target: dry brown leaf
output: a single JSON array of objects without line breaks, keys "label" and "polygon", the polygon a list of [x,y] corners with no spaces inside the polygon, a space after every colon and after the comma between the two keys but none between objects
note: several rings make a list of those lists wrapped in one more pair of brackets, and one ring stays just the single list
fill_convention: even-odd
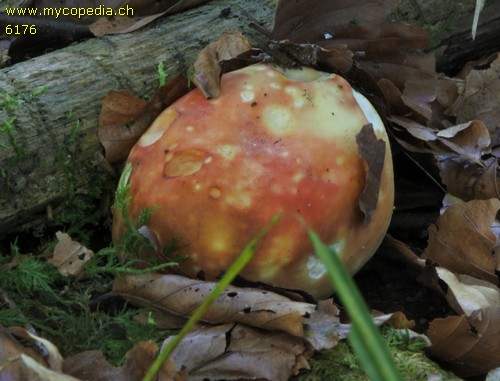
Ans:
[{"label": "dry brown leaf", "polygon": [[0,327],[0,367],[7,359],[12,358],[24,354],[34,359],[43,366],[47,366],[48,364],[46,360],[42,354],[36,351],[32,348],[24,346],[16,337],[10,329]]},{"label": "dry brown leaf", "polygon": [[206,98],[211,98],[217,96],[220,92],[221,62],[230,60],[251,49],[251,46],[247,39],[238,31],[225,32],[218,40],[212,42],[199,53],[193,65],[194,72],[192,78],[193,82]]},{"label": "dry brown leaf", "polygon": [[391,259],[395,257],[394,253],[396,253],[398,260],[402,260],[407,263],[416,268],[421,269],[425,267],[426,261],[418,256],[408,245],[397,239],[388,234],[384,238],[384,244],[386,244],[392,249],[388,255],[391,255]]},{"label": "dry brown leaf", "polygon": [[146,101],[135,96],[128,90],[122,90],[109,93],[103,100],[101,112],[99,118],[99,125],[98,136],[101,143],[105,149],[105,157],[110,163],[117,162],[126,158],[131,148],[149,125],[144,126],[133,123],[145,112],[146,106]]},{"label": "dry brown leaf", "polygon": [[481,199],[500,198],[499,185],[499,180],[497,176],[498,167],[497,160],[495,157],[482,161],[483,166],[461,158],[452,158],[438,161],[438,165],[440,170],[440,176],[449,193],[465,201],[476,199]]},{"label": "dry brown leaf", "polygon": [[483,122],[479,120],[474,120],[465,123],[452,126],[437,132],[437,137],[440,142],[461,156],[475,162],[480,162],[482,156],[490,152],[491,150],[491,140],[490,135]]},{"label": "dry brown leaf", "polygon": [[10,358],[2,363],[0,361],[0,380],[5,381],[15,380],[16,381],[82,381],[73,377],[50,369],[45,367],[31,357],[25,354],[20,354]]},{"label": "dry brown leaf", "polygon": [[80,274],[84,266],[92,257],[94,253],[78,242],[72,240],[68,234],[59,231],[55,234],[59,242],[54,249],[53,256],[48,261],[58,268],[58,271],[64,276],[72,275],[75,276]]},{"label": "dry brown leaf", "polygon": [[106,158],[110,163],[114,163],[122,161],[126,159],[132,147],[139,138],[164,109],[189,91],[189,86],[183,74],[178,74],[171,79],[163,86],[155,92],[147,103],[143,100],[136,97],[127,90],[122,90],[115,92],[110,92],[106,97],[103,102],[99,119],[99,125],[98,136],[101,143],[104,147],[106,151]]},{"label": "dry brown leaf", "polygon": [[443,290],[449,303],[458,314],[463,314],[469,317],[475,311],[483,309],[500,307],[500,289],[491,283],[467,275],[459,274],[454,274],[445,268],[437,267],[435,270],[437,277],[447,285],[447,289]]},{"label": "dry brown leaf", "polygon": [[420,141],[420,145],[410,142],[413,140],[406,138],[405,140],[406,146],[401,139],[398,139],[406,148],[413,152],[428,153],[436,155],[439,161],[460,158],[470,163],[482,164],[481,157],[491,151],[491,141],[489,133],[484,124],[479,119],[458,125],[454,125],[441,130],[426,126],[417,121],[406,117],[396,116],[391,116],[389,119],[407,132],[413,137]]},{"label": "dry brown leaf", "polygon": [[[176,370],[186,369],[190,381],[200,381],[208,379],[243,380],[254,380],[287,381],[291,375],[297,374],[300,369],[308,367],[307,360],[313,352],[302,339],[294,337],[282,332],[265,332],[238,324],[225,324],[217,326],[200,329],[187,335],[171,355],[171,359],[175,364]],[[165,341],[164,345],[171,339]]]},{"label": "dry brown leaf", "polygon": [[99,37],[110,34],[115,34],[128,33],[138,29],[150,23],[161,16],[168,15],[180,12],[208,2],[210,0],[154,0],[146,1],[143,0],[139,1],[122,1],[116,8],[128,6],[133,10],[133,15],[109,18],[101,17],[89,26],[90,31],[97,37]]},{"label": "dry brown leaf", "polygon": [[32,342],[34,342],[36,346],[43,349],[43,355],[48,367],[53,370],[60,371],[62,368],[63,359],[57,347],[52,343],[48,340],[41,337],[21,327],[12,327],[8,329],[12,334],[25,340]]},{"label": "dry brown leaf", "polygon": [[334,304],[332,300],[324,300],[318,302],[316,309],[305,321],[304,331],[306,340],[310,343],[315,350],[330,349],[336,346],[339,339],[346,338],[341,335],[341,326],[339,317],[340,311],[338,307]]},{"label": "dry brown leaf", "polygon": [[377,139],[372,124],[366,124],[356,136],[356,141],[358,145],[359,154],[363,160],[366,174],[366,182],[363,192],[359,198],[359,206],[364,215],[364,222],[366,225],[370,223],[372,215],[376,210],[380,186],[380,179],[384,165],[384,161],[386,149],[386,143],[381,139]]},{"label": "dry brown leaf", "polygon": [[[0,329],[0,380],[41,381],[78,381],[74,378],[60,373],[62,366],[63,360],[57,348],[51,342],[32,333],[21,327],[12,327],[8,329]],[[28,346],[21,344],[20,339],[33,344]]]},{"label": "dry brown leaf", "polygon": [[[239,288],[230,285],[216,300],[205,314],[203,320],[210,323],[216,324],[228,322],[238,322],[269,330],[280,330],[300,337],[304,336],[303,325],[306,317],[310,316],[315,310],[315,305],[306,303],[292,301],[286,297],[270,292],[252,288]],[[180,316],[189,316],[202,302],[215,285],[215,283],[196,280],[176,275],[151,274],[147,275],[119,277],[115,278],[113,286],[113,292],[138,305],[152,307]]]},{"label": "dry brown leaf", "polygon": [[[158,349],[156,343],[143,341],[139,343],[127,353],[125,362],[123,366],[119,367],[112,366],[105,358],[102,352],[95,350],[82,352],[65,359],[63,368],[66,373],[83,380],[102,381],[141,381],[149,367],[153,362],[157,354]],[[158,375],[158,381],[186,381],[187,379],[184,372],[176,372],[173,368],[171,363],[167,362],[162,367]]]},{"label": "dry brown leaf", "polygon": [[463,123],[468,120],[479,119],[483,121],[491,135],[493,145],[496,146],[500,144],[500,109],[498,106],[500,103],[500,82],[498,78],[500,74],[500,52],[483,61],[472,63],[466,67],[463,76],[465,82],[465,86],[464,90],[457,100],[454,106],[449,110],[450,114],[457,117],[457,123]]},{"label": "dry brown leaf", "polygon": [[[81,352],[64,360],[63,369],[65,373],[83,380],[104,381],[119,381],[121,376],[120,369],[109,364],[103,354],[97,350]],[[140,377],[135,379],[139,381]],[[128,379],[124,379],[123,381],[130,380]]]},{"label": "dry brown leaf", "polygon": [[494,307],[474,312],[470,317],[463,316],[454,316],[443,319],[437,319],[431,322],[427,335],[433,344],[427,351],[429,355],[438,359],[459,376],[464,377],[478,376],[500,366],[500,307]]},{"label": "dry brown leaf", "polygon": [[498,279],[495,273],[496,263],[492,254],[497,242],[497,238],[491,229],[497,212],[500,208],[500,200],[496,199],[488,200],[475,200],[460,204],[450,206],[438,219],[435,225],[429,226],[429,236],[428,245],[422,257],[434,261],[440,266],[456,273],[469,275],[498,285]]}]

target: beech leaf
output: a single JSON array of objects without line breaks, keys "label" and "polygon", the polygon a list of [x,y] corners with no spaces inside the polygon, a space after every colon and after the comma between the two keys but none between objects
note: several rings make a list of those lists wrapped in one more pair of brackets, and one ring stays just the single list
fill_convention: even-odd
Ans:
[{"label": "beech leaf", "polygon": [[476,199],[481,199],[500,198],[499,185],[499,181],[497,177],[497,158],[493,157],[482,161],[482,166],[476,163],[472,163],[468,160],[461,158],[451,158],[438,161],[438,165],[440,170],[440,176],[449,193],[465,201]]},{"label": "beech leaf", "polygon": [[194,72],[192,77],[193,82],[206,98],[211,98],[217,96],[220,92],[221,62],[230,60],[251,49],[251,46],[247,39],[238,31],[225,32],[218,40],[212,42],[199,53],[193,65]]},{"label": "beech leaf", "polygon": [[[306,317],[310,316],[315,310],[315,305],[301,302],[296,302],[278,294],[253,288],[239,288],[231,286],[213,302],[204,316],[204,321],[211,323],[238,322],[269,330],[280,330],[300,337],[304,336],[303,325]],[[146,274],[147,275],[116,277],[113,286],[113,292],[140,306],[153,307],[171,314],[186,317],[190,315],[214,287],[216,283],[196,280],[176,275]]]},{"label": "beech leaf", "polygon": [[[135,345],[132,349],[127,352],[125,363],[120,368],[109,364],[101,351],[95,350],[81,352],[64,360],[64,372],[82,380],[103,381],[141,381],[157,354],[158,350],[157,345],[152,342],[141,341]],[[172,362],[167,361],[162,367],[159,373],[158,381],[188,381],[186,372],[175,370]]]},{"label": "beech leaf", "polygon": [[110,163],[117,162],[126,158],[130,150],[137,140],[142,134],[147,126],[139,126],[134,123],[139,116],[144,113],[146,106],[146,101],[135,96],[128,90],[111,91],[103,100],[101,112],[99,118],[99,126],[98,135],[101,143],[105,149],[105,157]]},{"label": "beech leaf", "polygon": [[437,267],[435,270],[438,278],[447,284],[447,290],[443,290],[449,303],[458,314],[464,314],[469,317],[473,312],[481,309],[485,309],[489,307],[500,307],[500,289],[493,284],[467,275],[459,274],[454,274],[445,268]]},{"label": "beech leaf", "polygon": [[442,130],[426,126],[417,121],[406,117],[396,116],[391,116],[389,119],[408,132],[413,137],[425,144],[411,148],[409,138],[405,143],[400,139],[398,139],[406,148],[414,152],[430,153],[436,155],[439,161],[454,159],[458,156],[462,159],[472,163],[482,165],[481,157],[491,151],[491,141],[489,132],[480,120],[476,120],[461,124],[451,126]]},{"label": "beech leaf", "polygon": [[438,359],[460,377],[471,377],[480,375],[500,366],[500,311],[500,307],[492,307],[476,311],[469,317],[464,315],[458,316],[453,316],[443,319],[435,319],[431,323],[427,334],[433,345],[427,349],[428,354]]},{"label": "beech leaf", "polygon": [[60,371],[62,368],[63,359],[57,347],[50,341],[30,332],[24,328],[20,327],[11,327],[9,330],[10,332],[18,337],[22,338],[31,342],[35,342],[39,348],[43,348],[43,352],[44,358],[49,368],[56,371]]},{"label": "beech leaf", "polygon": [[491,228],[494,222],[496,214],[500,208],[500,200],[495,199],[487,200],[474,200],[461,204],[452,205],[446,209],[443,215],[439,217],[435,225],[429,227],[429,238],[428,245],[421,258],[430,259],[439,265],[455,273],[469,275],[498,285],[498,279],[495,274],[496,262],[492,254],[497,242],[497,238]]},{"label": "beech leaf", "polygon": [[81,273],[85,265],[92,257],[94,253],[78,242],[72,240],[68,234],[57,231],[56,236],[59,241],[54,249],[53,257],[47,261],[58,267],[58,271],[64,276],[72,275],[75,276]]},{"label": "beech leaf", "polygon": [[[175,349],[170,358],[175,365],[176,370],[185,369],[189,376],[189,381],[200,381],[210,379],[239,380],[244,379],[254,379],[274,381],[286,381],[293,375],[297,374],[300,369],[308,367],[307,360],[313,353],[301,338],[294,337],[282,332],[265,332],[239,324],[225,324],[213,327],[207,327],[188,334]],[[168,338],[164,344],[173,338]]]},{"label": "beech leaf", "polygon": [[0,376],[2,380],[29,381],[39,380],[48,381],[82,381],[80,380],[45,367],[31,357],[25,354],[20,354],[10,358],[2,364]]}]

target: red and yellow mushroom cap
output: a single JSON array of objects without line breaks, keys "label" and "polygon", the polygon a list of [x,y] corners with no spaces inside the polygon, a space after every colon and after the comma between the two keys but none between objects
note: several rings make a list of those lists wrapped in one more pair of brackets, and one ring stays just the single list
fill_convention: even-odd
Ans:
[{"label": "red and yellow mushroom cap", "polygon": [[[240,275],[252,281],[267,282],[277,286],[303,290],[316,297],[327,297],[333,290],[324,267],[313,251],[304,226],[297,218],[297,214],[326,242],[334,247],[349,270],[354,273],[373,255],[388,228],[393,208],[394,190],[392,162],[388,139],[384,126],[372,105],[340,76],[307,68],[287,70],[265,64],[257,64],[222,75],[220,96],[207,100],[199,90],[193,90],[166,109],[136,143],[128,158],[133,167],[129,180],[132,199],[128,209],[131,217],[135,219],[144,208],[157,206],[148,224],[149,229],[156,234],[162,248],[176,238],[184,245],[182,251],[188,258],[179,265],[188,275],[194,277],[202,273],[206,279],[214,279],[227,269],[249,241],[278,214],[282,218],[257,244],[255,256]],[[356,141],[356,136],[367,123],[372,123],[376,137],[386,142],[386,147],[377,204],[369,223],[365,223],[358,201],[366,182],[366,169]],[[114,238],[124,233],[121,216],[116,212],[113,230]]]}]

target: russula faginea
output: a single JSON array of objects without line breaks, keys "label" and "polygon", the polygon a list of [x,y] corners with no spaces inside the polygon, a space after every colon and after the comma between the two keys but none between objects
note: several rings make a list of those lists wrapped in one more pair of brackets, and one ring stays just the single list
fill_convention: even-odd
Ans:
[{"label": "russula faginea", "polygon": [[[257,64],[222,75],[220,96],[206,100],[199,90],[193,90],[163,111],[132,149],[128,159],[133,168],[129,179],[131,200],[128,211],[135,219],[143,209],[154,206],[159,207],[152,214],[147,227],[157,235],[161,248],[175,239],[183,244],[182,253],[188,257],[180,265],[186,275],[213,280],[226,270],[248,242],[252,239],[278,214],[282,217],[257,244],[255,256],[240,275],[246,279],[265,282],[282,287],[303,290],[318,298],[328,296],[333,290],[324,266],[314,253],[305,228],[297,215],[340,255],[348,270],[354,273],[372,256],[387,230],[392,215],[394,191],[392,161],[388,139],[384,126],[372,105],[340,76],[307,68],[287,70],[264,64]],[[356,136],[367,123],[372,123],[376,138],[387,142],[376,208],[367,224],[358,204],[366,182],[366,164],[360,156]],[[124,233],[123,220],[117,211],[114,218],[113,234],[115,239]]]}]

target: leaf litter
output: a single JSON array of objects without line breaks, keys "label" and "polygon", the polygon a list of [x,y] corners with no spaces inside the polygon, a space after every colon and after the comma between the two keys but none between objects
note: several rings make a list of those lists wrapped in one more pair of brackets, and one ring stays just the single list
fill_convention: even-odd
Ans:
[{"label": "leaf litter", "polygon": [[[456,79],[434,73],[434,56],[421,52],[428,44],[427,32],[413,26],[386,22],[385,18],[397,5],[397,1],[352,0],[347,4],[329,2],[311,10],[307,1],[279,2],[272,37],[277,42],[268,46],[295,59],[302,59],[304,50],[318,54],[311,63],[324,70],[343,73],[355,83],[379,96],[378,106],[388,115],[395,140],[407,153],[431,155],[450,196],[457,199],[429,229],[429,241],[421,260],[412,255],[412,250],[397,240],[392,243],[418,266],[430,271],[433,285],[446,284],[441,290],[458,315],[434,320],[427,333],[432,344],[427,353],[447,364],[462,377],[482,374],[500,366],[498,284],[500,256],[497,252],[498,232],[496,218],[499,209],[497,151],[499,138],[498,75],[500,60],[498,54],[481,61],[468,64]],[[343,334],[337,311],[318,314],[320,305],[284,300],[280,295],[260,290],[230,290],[219,301],[219,309],[204,317],[216,326],[200,326],[178,349],[174,362],[168,362],[162,371],[165,379],[186,380],[187,373],[205,375],[215,371],[242,369],[241,377],[254,378],[256,373],[243,374],[242,363],[233,364],[235,356],[247,356],[248,362],[265,357],[281,358],[279,365],[286,375],[306,366],[313,349],[332,347]],[[117,92],[104,102],[99,131],[109,162],[118,162],[125,159],[129,149],[160,112],[190,88],[187,80],[180,76],[165,85],[147,103],[126,92]],[[179,316],[188,316],[211,285],[204,282],[171,278],[174,285],[153,282],[170,274],[144,277],[117,278],[113,291],[140,305],[155,306]],[[255,53],[242,36],[232,33],[232,37],[225,36],[206,49],[200,59],[195,82],[209,96],[216,96],[222,62]],[[94,379],[107,372],[116,372],[118,379],[133,379],[131,366],[110,368],[100,353],[84,354],[73,362],[65,360],[65,369],[76,369],[86,355],[90,364],[100,358],[106,371],[92,373]],[[196,335],[213,338],[203,345],[212,345],[212,360],[192,358],[192,343],[202,345]],[[136,350],[151,357],[157,350],[142,342]],[[280,344],[271,349],[274,338],[287,345],[280,354],[269,355],[269,350],[282,351]],[[263,378],[276,376],[267,367],[258,375]],[[324,331],[338,333],[329,339],[325,338]],[[143,356],[132,352],[130,362]],[[183,364],[191,364],[187,372]],[[227,337],[236,339],[228,344]]]}]

